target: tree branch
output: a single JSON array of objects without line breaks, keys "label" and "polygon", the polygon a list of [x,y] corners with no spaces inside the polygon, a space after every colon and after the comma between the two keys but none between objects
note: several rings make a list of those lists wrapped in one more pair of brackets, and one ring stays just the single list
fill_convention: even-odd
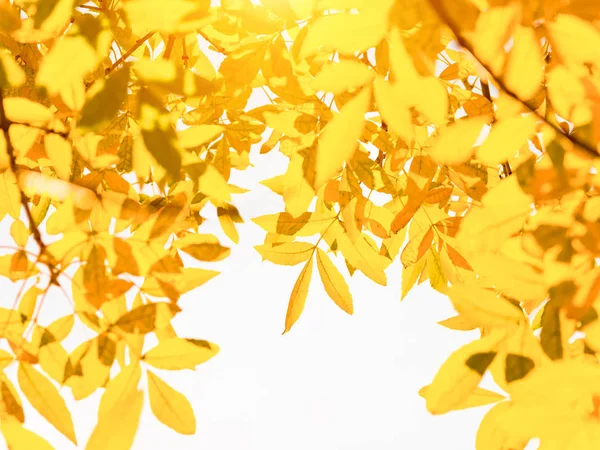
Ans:
[{"label": "tree branch", "polygon": [[29,205],[29,200],[21,188],[19,181],[19,173],[20,169],[17,165],[15,151],[9,136],[9,129],[12,122],[7,117],[4,107],[2,90],[0,88],[0,128],[4,134],[6,144],[6,148],[9,159],[9,165],[11,170],[15,176],[17,185],[20,195],[20,201],[26,213],[29,223],[29,229],[40,249],[40,256],[44,254],[47,248],[35,223]]},{"label": "tree branch", "polygon": [[511,97],[523,105],[529,111],[535,114],[560,135],[572,143],[575,149],[579,149],[579,152],[589,157],[598,158],[600,155],[597,150],[589,145],[582,142],[569,135],[565,134],[562,129],[544,116],[529,106],[516,94],[507,87],[493,72],[490,67],[479,59],[474,51],[473,46],[459,33],[459,28],[443,5],[443,0],[428,0],[430,5],[436,12],[440,18],[451,30],[460,46],[467,50],[487,72],[494,76],[499,87]]},{"label": "tree branch", "polygon": [[135,44],[124,54],[116,61],[109,67],[105,71],[105,75],[107,76],[129,57],[130,55],[142,45],[151,37],[155,34],[155,31],[150,31],[143,37],[137,40]]}]

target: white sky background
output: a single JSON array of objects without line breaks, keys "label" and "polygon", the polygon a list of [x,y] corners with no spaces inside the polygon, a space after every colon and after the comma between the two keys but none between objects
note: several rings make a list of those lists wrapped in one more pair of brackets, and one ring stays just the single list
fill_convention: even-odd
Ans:
[{"label": "white sky background", "polygon": [[[196,436],[181,436],[153,417],[146,397],[134,450],[174,448],[184,450],[428,450],[442,447],[447,450],[473,450],[475,435],[480,419],[490,407],[482,407],[435,417],[428,413],[417,391],[430,382],[439,367],[452,351],[477,337],[477,332],[460,332],[448,330],[435,323],[454,314],[449,300],[429,287],[428,281],[415,289],[400,303],[401,264],[398,260],[387,269],[388,287],[380,287],[357,271],[349,282],[355,305],[354,316],[346,315],[328,298],[315,269],[304,313],[288,334],[282,334],[289,295],[302,266],[283,267],[262,261],[253,246],[263,243],[264,233],[250,218],[283,210],[281,199],[257,182],[284,172],[288,160],[275,151],[259,156],[257,147],[251,154],[252,167],[242,172],[233,171],[232,182],[251,191],[233,199],[246,223],[238,227],[240,244],[232,244],[220,230],[215,214],[201,229],[218,235],[223,244],[232,246],[232,255],[222,262],[206,266],[223,273],[202,287],[183,296],[179,303],[183,310],[173,322],[180,336],[205,339],[218,344],[222,350],[216,357],[192,371],[174,372],[151,369],[190,399],[196,415],[197,431]],[[80,449],[84,446],[96,423],[97,406],[103,389],[81,402],[75,402],[68,389],[61,389],[73,414]],[[77,448],[49,425],[30,405],[25,404],[26,426],[47,438],[56,449],[67,450]],[[69,311],[69,302],[54,288],[43,303],[47,313],[54,315]],[[0,305],[11,308],[20,285],[1,278],[0,285],[3,293]],[[10,221],[4,220],[0,225],[0,245],[14,245],[9,233]],[[80,328],[71,338],[75,344],[88,337]],[[7,372],[12,380],[16,381],[14,364]]]}]

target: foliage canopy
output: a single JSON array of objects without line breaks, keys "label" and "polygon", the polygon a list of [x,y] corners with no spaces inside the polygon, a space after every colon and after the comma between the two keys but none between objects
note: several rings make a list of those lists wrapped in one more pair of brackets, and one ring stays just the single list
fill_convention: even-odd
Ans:
[{"label": "foliage canopy", "polygon": [[[298,278],[291,291],[283,332],[289,332],[300,317],[316,271],[328,295],[344,313],[354,313],[349,279],[358,271],[379,285],[387,285],[387,267],[398,257],[402,263],[402,299],[416,284],[426,282],[449,298],[458,313],[440,324],[455,330],[480,330],[480,337],[452,354],[421,393],[433,414],[493,403],[476,435],[477,450],[523,449],[532,438],[539,438],[543,449],[595,449],[600,447],[600,296],[600,187],[598,150],[600,141],[600,3],[583,0],[224,0],[212,3],[207,0],[0,0],[0,217],[11,221],[12,245],[2,247],[0,274],[23,286],[13,308],[0,308],[0,338],[9,345],[0,354],[1,431],[11,449],[52,448],[36,431],[25,428],[24,399],[73,443],[77,443],[71,414],[57,387],[68,388],[76,400],[102,389],[97,425],[85,448],[129,449],[133,442],[146,392],[155,417],[178,433],[193,434],[197,430],[193,409],[186,397],[160,378],[158,370],[189,370],[217,355],[218,345],[196,338],[179,336],[170,321],[181,312],[178,298],[219,274],[209,264],[226,258],[231,250],[212,235],[201,231],[205,212],[212,207],[225,234],[237,244],[243,190],[231,182],[231,174],[261,163],[264,153],[279,152],[290,160],[286,172],[262,183],[283,199],[284,211],[251,219],[266,232],[265,242],[255,248],[270,263],[297,267]],[[43,325],[38,321],[47,293],[58,288],[72,299],[73,311]],[[63,343],[75,325],[87,327],[89,338],[68,352]],[[502,395],[478,387],[484,374],[490,374]],[[257,106],[250,98],[258,91],[269,101]],[[16,379],[10,380],[3,369],[18,366]],[[150,349],[145,343],[150,334],[158,338]]]}]

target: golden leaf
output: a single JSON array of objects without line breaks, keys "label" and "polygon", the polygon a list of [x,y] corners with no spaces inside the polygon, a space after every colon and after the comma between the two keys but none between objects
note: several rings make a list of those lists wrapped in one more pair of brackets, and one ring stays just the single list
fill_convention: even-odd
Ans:
[{"label": "golden leaf", "polygon": [[440,368],[426,392],[426,405],[429,412],[433,414],[443,414],[451,410],[460,409],[471,393],[475,391],[482,377],[495,357],[498,344],[504,337],[504,331],[497,331],[462,347],[451,355]]},{"label": "golden leaf", "polygon": [[42,450],[53,450],[53,448],[45,439],[28,429],[24,428],[20,422],[13,420],[3,420],[0,428],[6,442],[11,450],[27,450],[31,449]]},{"label": "golden leaf", "polygon": [[143,361],[157,368],[168,370],[193,369],[198,365],[203,363],[209,360],[219,352],[219,346],[205,341],[194,341],[176,337],[162,341],[155,347],[144,354]]},{"label": "golden leaf", "polygon": [[71,415],[64,400],[59,393],[56,387],[44,376],[29,364],[20,362],[18,370],[18,379],[20,388],[34,408],[59,431],[70,440],[77,445],[74,428]]},{"label": "golden leaf", "polygon": [[358,145],[357,140],[361,136],[364,125],[365,115],[371,95],[371,89],[366,87],[359,94],[342,107],[340,114],[333,119],[325,128],[319,140],[316,164],[315,187],[320,187],[339,171],[346,160],[351,158]]},{"label": "golden leaf", "polygon": [[196,428],[196,419],[191,405],[188,399],[182,394],[174,389],[153,373],[148,370],[148,389],[151,409],[156,418],[172,429],[182,434],[189,435],[195,434]]},{"label": "golden leaf", "polygon": [[276,264],[285,265],[296,265],[309,259],[314,254],[314,245],[306,242],[290,242],[277,245],[268,245],[266,244],[253,247],[261,254],[262,258]]},{"label": "golden leaf", "polygon": [[326,291],[330,297],[341,309],[349,314],[353,314],[353,302],[352,297],[345,279],[324,251],[320,249],[317,249],[317,265],[320,276]]},{"label": "golden leaf", "polygon": [[304,308],[309,289],[313,266],[313,259],[310,258],[300,273],[298,278],[295,283],[291,293],[286,314],[284,334],[289,331],[299,318]]},{"label": "golden leaf", "polygon": [[474,144],[481,133],[483,127],[486,123],[486,119],[479,117],[462,119],[441,130],[438,138],[428,152],[431,157],[436,163],[441,164],[456,165],[468,161],[471,157],[474,151]]}]

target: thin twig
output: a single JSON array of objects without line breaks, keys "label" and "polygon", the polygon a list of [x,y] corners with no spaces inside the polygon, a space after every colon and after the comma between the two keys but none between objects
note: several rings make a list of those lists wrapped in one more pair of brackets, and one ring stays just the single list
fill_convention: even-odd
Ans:
[{"label": "thin twig", "polygon": [[6,116],[6,112],[4,107],[2,90],[0,90],[0,128],[4,134],[6,145],[6,149],[9,159],[9,165],[11,170],[15,176],[20,195],[20,201],[26,213],[29,223],[29,229],[40,249],[40,256],[46,252],[46,246],[43,241],[40,232],[35,224],[29,204],[29,200],[24,193],[19,184],[19,169],[17,165],[15,151],[9,135],[9,129],[12,123]]},{"label": "thin twig", "polygon": [[155,31],[150,31],[143,37],[137,40],[133,46],[116,61],[108,68],[105,71],[105,75],[108,75],[114,70],[122,63],[135,51],[142,45],[151,37],[155,34]]},{"label": "thin twig", "polygon": [[197,30],[198,34],[204,38],[208,43],[214,47],[221,53],[225,55],[229,54],[228,53],[225,49],[220,46],[212,41],[202,30]]},{"label": "thin twig", "polygon": [[167,41],[163,55],[163,59],[168,60],[169,60],[173,49],[176,38],[176,36],[171,34],[170,34]]},{"label": "thin twig", "polygon": [[575,149],[579,148],[582,153],[589,157],[598,158],[600,155],[597,150],[590,146],[574,138],[573,136],[565,134],[562,129],[551,121],[547,120],[546,117],[528,105],[515,93],[506,86],[494,73],[490,67],[479,59],[474,51],[473,46],[459,33],[459,29],[452,19],[443,5],[443,0],[428,0],[430,4],[440,18],[450,29],[455,36],[458,44],[469,52],[486,71],[494,76],[499,87],[511,97],[520,103],[529,111],[535,114],[560,135],[572,143]]}]

